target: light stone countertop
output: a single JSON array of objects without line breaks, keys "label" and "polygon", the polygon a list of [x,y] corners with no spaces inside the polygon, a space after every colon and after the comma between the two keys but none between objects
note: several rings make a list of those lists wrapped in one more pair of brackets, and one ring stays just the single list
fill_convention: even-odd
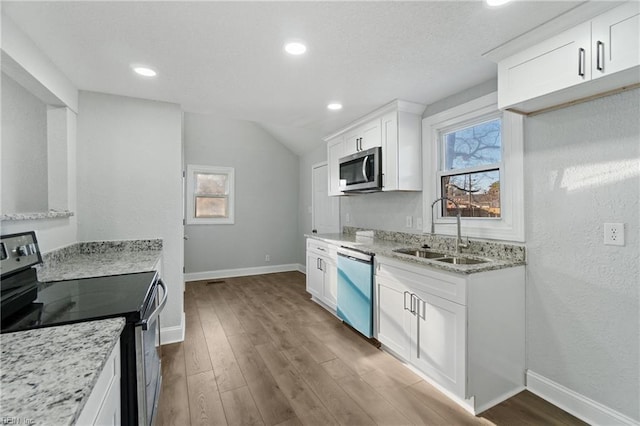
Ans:
[{"label": "light stone countertop", "polygon": [[[471,240],[470,249],[463,249],[461,255],[456,255],[454,249],[455,239],[450,237],[396,233],[377,231],[374,238],[357,236],[355,232],[328,234],[307,234],[306,237],[323,241],[331,244],[349,248],[384,257],[407,262],[416,265],[431,267],[440,270],[461,274],[469,274],[502,269],[516,266],[525,265],[524,247],[515,245],[476,240]],[[394,250],[401,248],[420,248],[423,244],[428,244],[430,250],[444,253],[448,256],[455,256],[487,260],[486,263],[467,265],[457,265],[395,252]],[[395,239],[381,238],[377,235],[395,237]]]},{"label": "light stone countertop", "polygon": [[0,335],[1,348],[0,407],[1,418],[21,422],[12,424],[58,425],[73,425],[85,405],[107,360],[118,340],[125,324],[124,318],[110,319],[37,329]]}]

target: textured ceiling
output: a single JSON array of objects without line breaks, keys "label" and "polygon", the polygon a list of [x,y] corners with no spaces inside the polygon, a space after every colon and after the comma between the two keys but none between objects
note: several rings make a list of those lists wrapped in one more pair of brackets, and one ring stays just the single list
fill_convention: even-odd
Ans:
[{"label": "textured ceiling", "polygon": [[[517,2],[492,10],[479,1],[395,2],[19,2],[2,1],[3,11],[39,46],[79,89],[179,103],[186,111],[217,114],[227,117],[255,121],[298,155],[318,145],[322,137],[396,98],[428,104],[496,77],[496,65],[481,56],[485,52],[582,3],[569,1]],[[303,39],[308,47],[306,56],[294,57],[283,54],[282,45],[290,38]],[[157,79],[141,79],[131,73],[131,63],[146,63],[158,69]],[[327,111],[326,104],[334,100],[342,101],[345,109],[337,112]]]}]

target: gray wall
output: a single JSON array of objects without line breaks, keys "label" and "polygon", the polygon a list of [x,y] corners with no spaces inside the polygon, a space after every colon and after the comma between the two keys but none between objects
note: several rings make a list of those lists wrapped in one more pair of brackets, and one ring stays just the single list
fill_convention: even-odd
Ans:
[{"label": "gray wall", "polygon": [[182,263],[183,258],[181,156],[181,111],[179,105],[89,92],[80,92],[79,102],[77,159],[78,217],[78,237],[79,241],[163,238],[163,279],[168,286],[169,300],[162,317],[163,334],[172,328],[171,339],[179,338],[183,312],[183,286]]},{"label": "gray wall", "polygon": [[[529,369],[568,388],[618,411],[638,421],[640,417],[638,402],[640,398],[639,262],[640,126],[640,89],[528,118],[525,125],[525,184],[527,255],[527,364]],[[603,245],[603,222],[621,222],[626,224],[626,244],[623,248]]]},{"label": "gray wall", "polygon": [[2,143],[1,162],[2,194],[1,199],[2,213],[44,212],[48,210],[47,135],[47,117],[46,106],[43,102],[2,72],[1,77],[1,100],[2,104],[1,127],[1,137]]},{"label": "gray wall", "polygon": [[[298,263],[296,239],[298,227],[298,184],[299,172],[298,157],[258,126],[251,122],[228,119],[212,115],[184,113],[185,164],[235,167],[235,225],[188,225],[185,230],[190,239],[185,242],[185,267],[187,273],[203,272]],[[265,262],[265,254],[271,255],[271,262]]]},{"label": "gray wall", "polygon": [[312,216],[311,212],[312,206],[312,166],[319,163],[327,161],[327,152],[326,143],[320,141],[316,148],[302,155],[299,160],[299,190],[298,221],[299,225],[296,243],[297,262],[302,265],[306,265],[306,240],[304,235],[312,232]]}]

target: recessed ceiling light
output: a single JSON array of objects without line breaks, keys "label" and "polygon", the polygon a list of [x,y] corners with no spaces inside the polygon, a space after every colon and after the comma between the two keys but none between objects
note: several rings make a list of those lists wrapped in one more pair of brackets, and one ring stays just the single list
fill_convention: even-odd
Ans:
[{"label": "recessed ceiling light", "polygon": [[306,51],[306,47],[303,43],[299,42],[290,42],[286,44],[285,44],[284,48],[286,52],[292,55],[301,55],[305,53]]},{"label": "recessed ceiling light", "polygon": [[134,66],[133,68],[134,72],[142,76],[149,77],[154,77],[158,74],[157,73],[156,71],[148,67],[138,66]]},{"label": "recessed ceiling light", "polygon": [[342,109],[342,104],[338,103],[331,103],[327,105],[327,108],[330,110],[338,110]]},{"label": "recessed ceiling light", "polygon": [[485,0],[487,5],[493,7],[501,6],[511,1],[512,0]]}]

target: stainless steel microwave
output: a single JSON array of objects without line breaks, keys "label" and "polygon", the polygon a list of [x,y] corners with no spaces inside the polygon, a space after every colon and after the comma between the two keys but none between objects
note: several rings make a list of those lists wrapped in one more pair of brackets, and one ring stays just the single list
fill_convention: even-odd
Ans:
[{"label": "stainless steel microwave", "polygon": [[374,192],[382,190],[381,147],[375,147],[370,149],[358,152],[339,159],[339,183],[340,191],[345,192]]}]

